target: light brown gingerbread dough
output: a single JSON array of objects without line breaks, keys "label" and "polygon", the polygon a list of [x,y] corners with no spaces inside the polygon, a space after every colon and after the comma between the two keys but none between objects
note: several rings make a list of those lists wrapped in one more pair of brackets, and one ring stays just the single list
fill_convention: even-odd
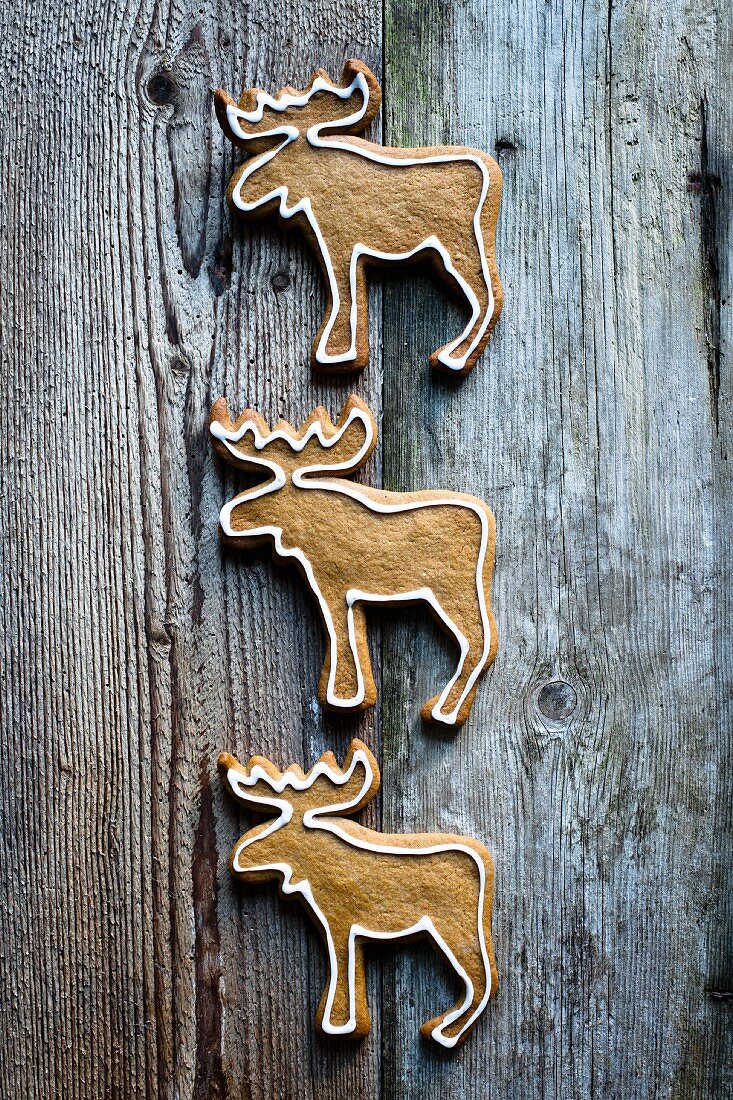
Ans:
[{"label": "light brown gingerbread dough", "polygon": [[318,68],[304,91],[286,87],[273,96],[257,88],[244,90],[238,104],[222,89],[215,94],[216,112],[225,134],[249,155],[232,179],[227,194],[235,212],[247,218],[259,218],[278,212],[282,222],[300,228],[319,258],[330,295],[327,312],[313,345],[313,366],[326,370],[362,368],[368,360],[366,264],[406,263],[426,257],[469,307],[471,317],[464,331],[430,356],[430,365],[458,375],[469,372],[481,354],[502,309],[503,294],[496,263],[495,239],[503,176],[497,162],[484,151],[458,146],[403,149],[382,146],[353,136],[368,127],[379,107],[382,96],[377,78],[362,61],[348,60],[338,83]]},{"label": "light brown gingerbread dough", "polygon": [[315,596],[327,637],[326,656],[317,691],[322,707],[353,712],[373,705],[377,697],[368,649],[365,610],[383,604],[425,603],[441,626],[456,642],[462,652],[456,672],[441,693],[423,706],[423,718],[456,729],[467,719],[478,684],[497,652],[497,630],[491,609],[490,590],[495,548],[495,523],[490,509],[476,497],[450,491],[388,492],[347,480],[347,476],[365,463],[377,443],[377,426],[371,411],[357,396],[350,396],[335,426],[323,408],[316,408],[298,431],[283,421],[271,430],[257,413],[248,409],[233,422],[222,397],[212,407],[210,426],[216,449],[229,463],[262,474],[261,483],[241,493],[222,509],[220,523],[222,539],[240,548],[270,541],[275,558],[296,563]]},{"label": "light brown gingerbread dough", "polygon": [[422,1025],[421,1032],[449,1049],[465,1041],[498,985],[491,936],[491,918],[494,879],[493,862],[488,850],[475,839],[449,834],[383,834],[363,827],[343,815],[356,813],[374,797],[380,785],[380,772],[371,751],[360,741],[354,739],[341,768],[332,753],[325,753],[306,775],[295,763],[282,773],[266,758],[253,757],[245,767],[228,754],[221,754],[218,764],[223,781],[240,803],[272,819],[249,830],[233,848],[230,860],[231,873],[247,883],[279,879],[281,894],[297,896],[323,935],[328,951],[329,976],[315,1018],[323,1034],[360,1039],[370,1030],[365,980],[363,946],[365,942],[428,937],[447,959],[463,983],[463,994],[454,1006]]}]

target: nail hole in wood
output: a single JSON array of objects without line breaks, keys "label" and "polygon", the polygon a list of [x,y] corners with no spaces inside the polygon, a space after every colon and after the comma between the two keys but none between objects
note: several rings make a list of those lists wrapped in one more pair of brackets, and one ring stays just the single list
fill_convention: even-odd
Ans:
[{"label": "nail hole in wood", "polygon": [[687,176],[687,191],[694,193],[701,193],[707,190],[711,191],[719,187],[721,183],[720,177],[713,173],[689,172]]}]

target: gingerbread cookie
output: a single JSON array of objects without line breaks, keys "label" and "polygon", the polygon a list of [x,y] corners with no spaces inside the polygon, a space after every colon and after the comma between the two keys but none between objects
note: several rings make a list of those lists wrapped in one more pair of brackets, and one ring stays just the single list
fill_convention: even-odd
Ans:
[{"label": "gingerbread cookie", "polygon": [[361,1039],[370,1029],[365,983],[363,941],[430,938],[447,959],[465,986],[465,993],[453,1007],[422,1025],[421,1032],[449,1049],[463,1043],[498,985],[490,931],[493,894],[493,861],[487,849],[475,839],[445,834],[383,834],[364,827],[340,815],[357,813],[376,795],[381,778],[374,756],[362,742],[354,739],[341,769],[330,751],[306,774],[294,763],[283,773],[263,757],[253,757],[245,768],[227,753],[218,757],[221,777],[233,795],[250,809],[277,817],[248,831],[231,850],[230,867],[235,877],[251,883],[279,879],[282,895],[297,894],[323,935],[328,949],[329,975],[316,1016],[317,1027],[325,1034]]},{"label": "gingerbread cookie", "polygon": [[480,678],[496,656],[497,635],[490,603],[490,585],[494,562],[495,522],[489,508],[475,497],[449,491],[387,492],[344,479],[365,463],[377,443],[377,427],[370,409],[352,394],[335,426],[323,408],[316,408],[298,431],[283,421],[271,430],[256,412],[248,410],[232,422],[223,397],[211,409],[210,427],[217,451],[230,463],[262,474],[262,482],[236,496],[219,514],[222,539],[240,547],[270,541],[276,558],[296,562],[316,598],[327,635],[327,652],[317,692],[322,706],[336,710],[357,711],[375,704],[376,692],[368,650],[365,605],[426,603],[446,632],[456,640],[462,652],[456,672],[441,693],[423,706],[422,717],[457,729],[468,716]]},{"label": "gingerbread cookie", "polygon": [[313,366],[328,370],[363,367],[368,360],[366,264],[404,263],[427,257],[465,301],[472,316],[463,332],[430,356],[430,365],[458,374],[469,372],[481,354],[502,308],[502,290],[496,266],[495,235],[503,178],[498,164],[483,151],[457,146],[407,149],[386,147],[351,136],[367,128],[380,106],[381,92],[376,77],[362,61],[348,60],[338,84],[320,68],[302,93],[286,86],[274,97],[257,88],[244,91],[238,105],[222,89],[215,94],[217,116],[227,137],[250,154],[231,180],[228,196],[235,211],[249,218],[275,213],[303,231],[320,260],[328,286],[328,311],[313,346]]}]

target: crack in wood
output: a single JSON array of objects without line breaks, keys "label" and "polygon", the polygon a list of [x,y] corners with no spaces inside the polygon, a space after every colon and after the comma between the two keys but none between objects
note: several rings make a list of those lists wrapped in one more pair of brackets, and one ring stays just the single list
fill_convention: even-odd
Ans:
[{"label": "crack in wood", "polygon": [[710,402],[716,433],[719,434],[719,402],[721,375],[721,294],[718,237],[717,190],[720,185],[720,177],[710,171],[706,98],[702,97],[700,101],[701,134],[700,141],[700,172],[688,178],[688,187],[700,196],[700,235],[702,287],[707,300],[704,315],[704,335],[706,348]]}]

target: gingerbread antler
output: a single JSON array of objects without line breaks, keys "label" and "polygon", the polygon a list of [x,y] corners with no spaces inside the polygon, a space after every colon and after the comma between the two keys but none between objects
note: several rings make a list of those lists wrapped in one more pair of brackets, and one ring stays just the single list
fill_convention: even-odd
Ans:
[{"label": "gingerbread antler", "polygon": [[215,105],[218,119],[227,137],[236,144],[243,145],[250,151],[265,139],[286,137],[294,129],[304,134],[315,124],[327,125],[329,131],[341,133],[356,133],[366,128],[378,111],[381,101],[381,93],[377,79],[365,63],[350,59],[345,63],[340,81],[335,81],[321,67],[315,70],[307,87],[301,91],[287,85],[273,96],[258,88],[245,89],[238,104],[221,88],[215,94]]},{"label": "gingerbread antler", "polygon": [[330,474],[343,476],[354,471],[366,462],[377,443],[377,426],[371,410],[354,394],[347,401],[336,424],[332,422],[326,411],[320,407],[316,408],[298,430],[283,420],[271,429],[254,410],[247,410],[232,422],[225,398],[219,398],[211,410],[210,427],[217,451],[228,461],[246,466],[276,466],[283,470],[313,471],[316,466],[326,468]]},{"label": "gingerbread antler", "polygon": [[[231,793],[242,802],[264,812],[270,812],[270,806],[287,801],[318,814],[333,813],[356,813],[374,797],[380,785],[379,769],[373,755],[359,742],[353,741],[343,765],[339,766],[333,753],[326,751],[306,774],[297,764],[292,764],[282,773],[268,759],[258,756],[252,757],[246,766],[242,766],[229,754],[221,753],[218,763],[221,776]],[[282,795],[281,799],[273,800],[273,794]]]}]

